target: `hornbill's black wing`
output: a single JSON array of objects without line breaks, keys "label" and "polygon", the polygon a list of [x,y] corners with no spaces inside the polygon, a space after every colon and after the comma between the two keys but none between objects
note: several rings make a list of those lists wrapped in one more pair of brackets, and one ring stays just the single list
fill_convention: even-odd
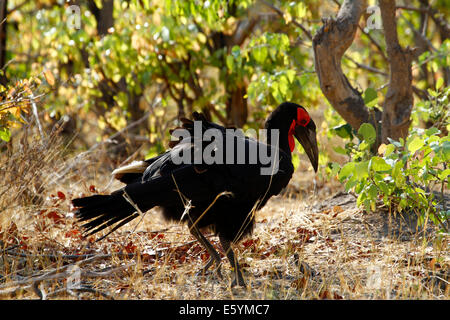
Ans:
[{"label": "hornbill's black wing", "polygon": [[[258,162],[252,164],[223,163],[179,163],[174,160],[179,154],[189,154],[194,155],[198,148],[195,139],[191,137],[180,142],[170,150],[159,156],[147,161],[148,165],[143,174],[132,176],[128,173],[123,175],[129,183],[125,186],[109,195],[97,195],[90,197],[73,200],[73,204],[79,208],[75,215],[82,221],[89,221],[84,226],[90,235],[106,228],[124,224],[137,217],[137,212],[144,212],[155,206],[169,207],[184,206],[189,199],[193,203],[211,203],[218,195],[225,193],[231,196],[235,202],[244,201],[255,201],[266,196],[278,193],[288,182],[293,171],[290,161],[280,161],[278,172],[285,173],[274,176],[261,174],[261,169],[268,166]],[[201,146],[202,150],[210,144],[217,142],[217,148],[225,147],[227,139],[224,127],[213,124],[202,122],[206,128],[214,128],[225,134],[223,141],[207,141]],[[242,137],[241,139],[247,151],[252,150],[252,146],[270,148],[274,152],[280,152],[272,147],[256,141]]]}]

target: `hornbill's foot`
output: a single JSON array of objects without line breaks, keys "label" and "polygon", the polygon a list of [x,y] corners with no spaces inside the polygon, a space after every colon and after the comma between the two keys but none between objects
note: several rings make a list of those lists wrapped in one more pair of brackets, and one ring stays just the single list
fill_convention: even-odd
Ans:
[{"label": "hornbill's foot", "polygon": [[240,270],[238,270],[235,275],[234,279],[231,284],[231,287],[236,287],[234,286],[238,285],[242,287],[246,288],[247,286],[241,273]]}]

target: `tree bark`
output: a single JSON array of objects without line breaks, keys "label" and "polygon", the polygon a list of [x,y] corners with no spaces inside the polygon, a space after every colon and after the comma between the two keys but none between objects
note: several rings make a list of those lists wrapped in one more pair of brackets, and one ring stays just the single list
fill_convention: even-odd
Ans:
[{"label": "tree bark", "polygon": [[[441,41],[442,44],[445,40],[450,38],[450,25],[445,17],[445,14],[440,15],[438,11],[433,9],[430,6],[428,7],[430,15],[439,31]],[[450,67],[446,66],[448,67],[444,67],[444,76],[445,86],[446,86],[450,85]]]},{"label": "tree bark", "polygon": [[315,69],[318,76],[321,89],[323,93],[332,106],[342,117],[346,121],[356,130],[365,122],[371,123],[377,128],[377,122],[381,119],[381,115],[378,110],[372,111],[367,108],[359,91],[352,86],[343,72],[341,66],[341,61],[345,52],[353,42],[358,26],[358,22],[368,6],[365,0],[359,0],[352,1],[346,0],[341,7],[336,19],[326,19],[322,27],[313,38],[313,46],[315,57]]},{"label": "tree bark", "polygon": [[397,141],[401,138],[407,137],[409,127],[411,122],[410,117],[413,106],[413,99],[412,80],[411,63],[414,57],[414,50],[409,48],[403,49],[400,45],[398,39],[396,17],[395,19],[396,6],[395,1],[389,0],[379,0],[384,31],[386,42],[386,46],[390,69],[390,76],[389,87],[385,99],[383,107],[382,128],[382,142],[386,143],[388,137]]},{"label": "tree bark", "polygon": [[322,27],[313,38],[313,45],[315,57],[315,68],[318,76],[321,89],[325,96],[336,111],[357,131],[362,123],[371,123],[377,131],[377,138],[373,151],[380,143],[388,143],[387,138],[398,140],[407,136],[410,123],[410,117],[413,105],[411,62],[414,56],[414,50],[408,48],[402,49],[398,40],[396,19],[395,15],[396,7],[395,1],[389,0],[379,0],[390,70],[389,87],[383,105],[383,112],[375,108],[367,108],[359,91],[351,86],[341,67],[341,61],[345,52],[353,42],[358,26],[359,21],[367,8],[367,2],[363,0],[345,0],[340,9],[336,19],[326,19]]},{"label": "tree bark", "polygon": [[107,34],[109,28],[113,27],[114,23],[113,14],[114,0],[102,0],[102,8],[98,8],[94,0],[89,0],[88,3],[89,10],[93,13],[97,23],[97,34],[101,37]]},{"label": "tree bark", "polygon": [[[247,121],[248,115],[248,109],[247,100],[245,96],[247,92],[247,85],[243,79],[238,83],[226,83],[225,85],[228,96],[226,103],[227,118],[228,122],[227,125],[232,125],[241,128],[244,126]],[[227,37],[226,45],[228,54],[230,54],[233,46],[241,46],[253,30],[259,21],[259,16],[254,16],[241,20],[238,24],[235,31],[231,37]]]},{"label": "tree bark", "polygon": [[227,109],[228,121],[229,121],[228,125],[233,125],[241,129],[246,122],[248,116],[247,99],[245,98],[246,92],[246,87],[245,83],[236,84],[234,90],[227,90],[230,95],[227,100]]}]

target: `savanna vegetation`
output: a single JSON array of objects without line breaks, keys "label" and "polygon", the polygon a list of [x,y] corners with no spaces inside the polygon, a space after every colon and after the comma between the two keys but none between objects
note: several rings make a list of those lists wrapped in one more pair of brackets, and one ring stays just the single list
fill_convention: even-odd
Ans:
[{"label": "savanna vegetation", "polygon": [[[102,0],[0,0],[0,265],[0,298],[5,299],[222,299],[239,298],[266,299],[449,299],[449,256],[450,69],[450,4],[445,0],[378,1],[320,0],[303,1],[265,0],[197,0],[175,1],[132,0],[124,1]],[[233,288],[213,275],[197,278],[194,273],[209,257],[182,225],[165,225],[155,208],[136,222],[115,232],[99,243],[92,237],[83,236],[69,200],[79,196],[106,193],[121,185],[110,177],[111,170],[132,160],[153,157],[168,148],[171,128],[178,126],[178,119],[198,111],[217,123],[247,129],[260,129],[269,113],[286,100],[305,106],[318,126],[319,170],[315,175],[303,151],[294,151],[293,160],[296,172],[288,187],[258,214],[254,235],[236,246],[248,283],[247,288]],[[79,286],[69,286],[75,278]]]}]

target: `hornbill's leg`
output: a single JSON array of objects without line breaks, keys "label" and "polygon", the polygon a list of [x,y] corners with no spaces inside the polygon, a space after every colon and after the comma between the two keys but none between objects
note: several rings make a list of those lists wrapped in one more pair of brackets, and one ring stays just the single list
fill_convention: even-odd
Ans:
[{"label": "hornbill's leg", "polygon": [[195,224],[189,223],[188,225],[191,233],[208,252],[210,254],[210,258],[207,263],[203,268],[198,271],[196,275],[200,275],[205,273],[211,266],[215,261],[217,265],[217,267],[216,272],[219,277],[222,278],[221,270],[220,269],[221,263],[221,259],[219,254],[215,249],[211,243],[206,239]]},{"label": "hornbill's leg", "polygon": [[231,285],[233,288],[237,283],[241,286],[246,287],[246,285],[241,272],[238,262],[232,249],[230,241],[226,239],[221,235],[219,233],[219,239],[221,243],[222,247],[225,252],[230,263],[234,271],[235,277]]}]

